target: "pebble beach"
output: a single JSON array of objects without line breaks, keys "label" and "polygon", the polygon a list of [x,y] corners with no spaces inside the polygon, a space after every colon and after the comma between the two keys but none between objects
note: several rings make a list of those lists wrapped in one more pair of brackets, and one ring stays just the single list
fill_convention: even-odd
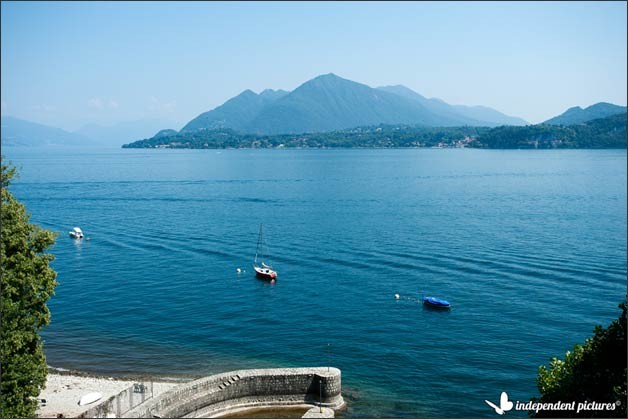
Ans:
[{"label": "pebble beach", "polygon": [[[146,382],[146,378],[140,380],[136,377],[116,377],[98,376],[75,372],[48,372],[46,386],[39,395],[39,407],[36,416],[44,418],[76,417],[87,410],[128,388],[138,381]],[[169,390],[182,382],[175,380],[161,380],[153,379],[153,395],[155,396]],[[82,406],[78,404],[82,396],[94,392],[102,393],[102,398],[88,405]]]}]

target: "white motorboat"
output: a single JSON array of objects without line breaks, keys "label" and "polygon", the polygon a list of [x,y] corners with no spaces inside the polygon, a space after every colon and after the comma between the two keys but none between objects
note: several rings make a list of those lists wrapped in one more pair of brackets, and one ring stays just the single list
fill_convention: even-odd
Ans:
[{"label": "white motorboat", "polygon": [[72,238],[77,239],[82,239],[84,236],[82,230],[78,227],[74,227],[72,232],[71,230],[69,233],[69,234]]}]

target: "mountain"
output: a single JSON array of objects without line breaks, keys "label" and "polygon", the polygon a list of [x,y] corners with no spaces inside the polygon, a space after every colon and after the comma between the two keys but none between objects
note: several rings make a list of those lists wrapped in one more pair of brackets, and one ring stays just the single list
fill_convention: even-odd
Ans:
[{"label": "mountain", "polygon": [[119,122],[115,124],[106,126],[92,123],[83,126],[75,132],[90,139],[95,143],[106,145],[113,145],[118,146],[138,138],[144,138],[149,137],[159,130],[165,125],[171,125],[172,121],[165,121],[161,119],[142,119],[140,120]]},{"label": "mountain", "polygon": [[285,134],[329,131],[380,124],[407,124],[431,126],[495,126],[505,124],[526,124],[523,120],[505,115],[486,107],[452,106],[438,99],[428,99],[403,86],[389,86],[376,89],[329,73],[315,78],[304,83],[291,92],[266,90],[259,94],[247,90],[216,108],[200,115],[183,127],[180,133],[187,133],[202,129],[231,129],[243,133],[266,134]]},{"label": "mountain", "polygon": [[587,122],[596,119],[602,118],[626,112],[627,108],[624,106],[620,106],[604,102],[600,102],[583,109],[579,106],[570,108],[562,114],[544,122],[545,124],[554,125],[568,125]]},{"label": "mountain", "polygon": [[87,146],[94,145],[92,141],[84,136],[79,134],[66,131],[62,129],[49,126],[28,121],[8,116],[1,118],[1,139],[2,145],[15,146],[37,146],[52,145],[75,146]]},{"label": "mountain", "polygon": [[258,94],[248,89],[231,99],[230,99],[222,105],[210,111],[201,114],[186,124],[181,130],[181,132],[191,132],[200,129],[207,129],[230,128],[237,130],[244,130],[249,122],[259,114],[265,106],[285,96],[288,92],[281,90],[277,90],[267,89]]},{"label": "mountain", "polygon": [[439,125],[448,126],[469,124],[474,121],[456,116],[434,114],[422,104],[398,95],[378,90],[365,85],[341,78],[333,74],[327,74],[315,78],[303,84],[288,94],[266,107],[244,127],[247,132],[266,134],[321,132],[378,124],[397,124],[408,123],[426,125]]},{"label": "mountain", "polygon": [[458,115],[461,117],[467,118],[472,121],[469,125],[478,125],[492,127],[500,125],[527,125],[526,121],[520,118],[506,115],[489,107],[481,106],[450,105],[440,99],[436,98],[427,99],[427,98],[402,85],[388,86],[378,87],[378,89],[399,95],[421,103],[433,112],[440,115]]},{"label": "mountain", "polygon": [[495,126],[508,125],[517,126],[528,125],[527,121],[521,118],[507,115],[489,107],[478,105],[473,106],[459,105],[451,105],[455,110],[462,115],[479,120],[484,122],[486,126],[494,127]]}]

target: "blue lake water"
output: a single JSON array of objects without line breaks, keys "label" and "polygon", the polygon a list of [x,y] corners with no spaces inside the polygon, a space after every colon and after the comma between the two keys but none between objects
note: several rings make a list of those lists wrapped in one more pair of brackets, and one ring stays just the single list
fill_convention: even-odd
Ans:
[{"label": "blue lake water", "polygon": [[[607,324],[621,313],[617,306],[626,295],[627,243],[626,150],[516,151],[433,149],[401,150],[94,150],[5,148],[2,153],[20,167],[20,177],[10,188],[26,204],[34,222],[59,233],[54,252],[59,285],[49,303],[53,322],[43,333],[49,365],[112,374],[136,373],[209,374],[238,368],[329,365],[340,368],[350,405],[344,416],[495,417],[483,400],[497,401],[502,390],[513,400],[527,401],[536,394],[536,369],[590,336],[595,324]],[[264,224],[267,259],[280,273],[275,285],[255,279],[251,270],[260,222]],[[450,300],[451,312],[429,311],[415,301],[422,293]],[[92,240],[79,242],[69,239],[68,231],[76,225]]]}]

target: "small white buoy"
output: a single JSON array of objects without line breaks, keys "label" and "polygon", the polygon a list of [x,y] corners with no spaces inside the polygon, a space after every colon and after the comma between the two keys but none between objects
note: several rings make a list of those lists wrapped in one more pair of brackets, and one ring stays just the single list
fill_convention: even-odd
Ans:
[{"label": "small white buoy", "polygon": [[238,274],[241,273],[241,269],[239,268],[237,268],[236,271]]},{"label": "small white buoy", "polygon": [[395,294],[395,299],[400,299],[400,295],[399,294]]}]

